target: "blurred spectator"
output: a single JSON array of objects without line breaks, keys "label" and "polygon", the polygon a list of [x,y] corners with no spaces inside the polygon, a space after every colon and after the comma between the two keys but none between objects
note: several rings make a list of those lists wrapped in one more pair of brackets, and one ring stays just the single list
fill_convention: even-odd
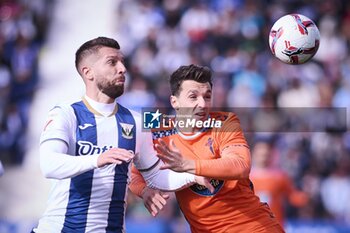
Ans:
[{"label": "blurred spectator", "polygon": [[348,200],[350,193],[350,174],[349,157],[344,156],[339,159],[330,176],[325,179],[321,184],[321,196],[323,204],[334,220],[350,224],[350,204]]},{"label": "blurred spectator", "polygon": [[9,64],[7,64],[4,58],[3,51],[3,42],[1,36],[0,37],[0,86],[0,122],[2,122],[4,117],[4,113],[6,106],[8,102],[9,95],[11,84],[11,79],[12,79],[10,71]]},{"label": "blurred spectator", "polygon": [[150,107],[155,106],[155,99],[156,99],[154,94],[148,91],[149,89],[147,85],[147,82],[145,78],[137,76],[135,76],[131,83],[130,89],[117,100],[124,105],[136,111],[141,111],[141,108]]},{"label": "blurred spectator", "polygon": [[47,13],[51,6],[51,1],[36,0],[34,1],[25,1],[15,0],[11,1],[3,0],[0,3],[0,88],[1,92],[0,109],[0,159],[5,163],[21,164],[24,158],[26,146],[26,131],[29,120],[29,112],[31,105],[32,99],[35,93],[39,80],[37,65],[40,48],[46,37],[46,28],[49,24]]},{"label": "blurred spectator", "polygon": [[276,166],[273,165],[273,161],[278,154],[274,154],[272,148],[272,144],[266,140],[259,140],[254,143],[252,150],[252,169],[250,177],[253,183],[255,193],[260,197],[260,201],[268,203],[273,213],[274,213],[283,227],[285,221],[286,207],[287,203],[297,207],[301,207],[307,203],[308,199],[307,195],[303,192],[297,190],[292,179],[282,170]]},{"label": "blurred spectator", "polygon": [[290,107],[308,107],[310,108],[319,106],[320,102],[319,97],[320,99],[319,93],[316,87],[311,85],[308,85],[304,83],[299,79],[301,78],[292,78],[288,83],[287,89],[283,90],[280,94],[278,98],[278,106],[287,108]]},{"label": "blurred spectator", "polygon": [[194,2],[194,4],[186,11],[184,13],[181,18],[180,23],[181,29],[186,32],[193,43],[199,43],[205,40],[208,34],[208,32],[212,30],[216,25],[218,23],[217,18],[217,14],[210,9],[208,4],[204,1],[199,0]]}]

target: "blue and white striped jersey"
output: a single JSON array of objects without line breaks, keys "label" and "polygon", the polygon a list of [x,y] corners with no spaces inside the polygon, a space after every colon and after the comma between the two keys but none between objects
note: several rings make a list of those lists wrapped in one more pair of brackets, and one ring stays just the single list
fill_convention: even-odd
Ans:
[{"label": "blue and white striped jersey", "polygon": [[[106,106],[87,99],[70,105],[56,106],[50,113],[49,118],[40,139],[42,145],[53,140],[64,142],[69,150],[64,154],[41,154],[41,164],[42,170],[50,170],[45,175],[53,180],[53,185],[48,202],[48,206],[35,232],[72,232],[76,233],[85,232],[125,232],[124,219],[126,207],[127,187],[129,180],[130,163],[123,163],[119,165],[111,164],[97,169],[97,157],[106,150],[114,147],[123,148],[133,151],[135,155],[133,162],[138,169],[146,170],[156,164],[158,160],[155,153],[150,132],[141,132],[141,119],[140,115],[118,104],[112,104],[116,111],[110,110],[106,115],[98,112],[104,112]],[[194,182],[193,175],[183,173],[181,184],[174,188],[164,187],[168,189],[177,189]],[[175,179],[179,179],[178,173]],[[111,105],[106,108],[111,109]]]}]

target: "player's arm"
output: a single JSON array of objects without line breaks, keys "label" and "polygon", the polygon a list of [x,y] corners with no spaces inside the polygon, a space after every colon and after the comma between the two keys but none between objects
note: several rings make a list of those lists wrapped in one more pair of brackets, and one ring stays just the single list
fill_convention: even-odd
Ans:
[{"label": "player's arm", "polygon": [[250,152],[248,148],[244,146],[240,145],[234,145],[234,144],[224,148],[221,152],[221,157],[217,159],[209,160],[195,160],[195,174],[204,176],[209,177],[221,179],[237,179],[248,178],[250,171],[251,167]]},{"label": "player's arm", "polygon": [[132,165],[131,172],[131,181],[129,185],[129,188],[132,192],[133,193],[139,197],[143,198],[142,197],[142,192],[145,187],[147,187],[147,185],[140,172],[136,169],[134,165]]},{"label": "player's arm", "polygon": [[208,179],[191,174],[186,172],[182,173],[175,172],[169,169],[159,169],[164,165],[162,161],[156,156],[156,151],[154,150],[151,133],[147,132],[140,132],[140,138],[141,144],[135,156],[134,161],[135,167],[139,170],[143,177],[148,187],[161,190],[162,191],[176,191],[188,187],[193,184],[196,183],[206,186],[209,190],[213,191],[214,189],[210,183]]},{"label": "player's arm", "polygon": [[61,179],[70,178],[78,175],[90,170],[110,164],[120,164],[125,161],[126,162],[130,161],[134,155],[129,153],[127,150],[117,148],[113,148],[107,151],[100,155],[98,154],[86,156],[74,156],[67,154],[68,147],[65,141],[57,139],[53,139],[43,142],[40,146],[40,163],[41,169],[43,173],[46,178]]},{"label": "player's arm", "polygon": [[113,163],[118,164],[122,163],[124,161],[130,161],[134,155],[123,149],[115,148],[109,150],[100,155],[96,154],[87,156],[76,156],[68,154],[69,133],[75,127],[70,120],[69,114],[69,110],[57,107],[50,111],[49,118],[44,129],[41,136],[40,152],[40,166],[43,173],[46,178],[63,179],[73,177],[95,168],[104,166],[104,165]]},{"label": "player's arm", "polygon": [[129,185],[129,189],[136,195],[143,199],[143,202],[146,208],[150,213],[151,215],[155,217],[159,212],[166,204],[169,197],[169,195],[159,190],[153,189],[149,187],[147,187],[146,183],[143,178],[139,171],[133,166],[132,165],[131,176],[131,181]]},{"label": "player's arm", "polygon": [[184,159],[180,151],[176,146],[172,140],[168,146],[163,140],[155,147],[161,152],[157,155],[166,164],[161,169],[171,169],[178,172],[187,172],[201,176],[219,179],[238,179],[247,178],[249,175],[251,167],[251,162],[250,151],[240,128],[238,119],[232,115],[224,122],[223,128],[217,133],[215,139],[217,143],[218,151],[220,154],[217,159],[212,159],[208,160],[202,159],[194,160]]},{"label": "player's arm", "polygon": [[40,148],[40,166],[42,172],[46,178],[61,179],[70,178],[90,170],[96,168],[97,160],[97,155],[89,156],[72,156],[67,154],[68,147],[65,141],[57,139],[52,139],[41,143]]}]

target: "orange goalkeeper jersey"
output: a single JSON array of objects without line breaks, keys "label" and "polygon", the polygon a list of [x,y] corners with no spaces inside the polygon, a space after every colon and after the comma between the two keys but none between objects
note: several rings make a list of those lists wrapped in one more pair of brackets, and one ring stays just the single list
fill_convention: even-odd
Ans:
[{"label": "orange goalkeeper jersey", "polygon": [[[153,132],[154,144],[160,138],[168,143],[172,138],[183,156],[196,161],[196,175],[199,175],[212,178],[211,182],[215,188],[215,192],[211,193],[203,186],[196,184],[182,190],[176,192],[176,197],[179,205],[187,221],[189,222],[192,232],[196,233],[211,232],[223,232],[227,233],[236,232],[284,232],[266,204],[260,203],[259,199],[254,193],[252,184],[248,178],[239,178],[241,171],[245,170],[251,166],[250,155],[247,143],[241,130],[238,118],[232,113],[217,112],[210,114],[210,117],[223,121],[222,127],[217,129],[209,129],[203,132],[191,135],[185,135],[173,129],[169,130],[162,130]],[[139,196],[145,184],[139,175],[134,169],[130,189]],[[231,153],[224,153],[225,149]],[[232,177],[237,177],[237,179],[232,179]]]}]

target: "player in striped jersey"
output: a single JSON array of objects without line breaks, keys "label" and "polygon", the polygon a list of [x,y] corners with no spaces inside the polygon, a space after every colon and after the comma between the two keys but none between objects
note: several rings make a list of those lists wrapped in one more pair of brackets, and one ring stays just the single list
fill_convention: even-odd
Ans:
[{"label": "player in striped jersey", "polygon": [[110,38],[100,37],[83,44],[76,52],[76,67],[86,86],[86,93],[82,101],[67,105],[58,105],[50,111],[49,117],[40,139],[40,164],[45,177],[52,179],[53,185],[48,202],[48,206],[37,228],[32,232],[43,233],[72,232],[76,233],[85,232],[125,232],[124,221],[126,205],[126,195],[129,179],[130,161],[133,160],[134,164],[141,172],[150,187],[154,187],[163,190],[177,190],[192,184],[197,181],[211,187],[206,179],[186,173],[177,173],[170,170],[159,171],[159,167],[163,164],[156,155],[153,147],[151,133],[141,132],[141,121],[139,115],[116,103],[115,99],[123,93],[126,69],[123,63],[123,57],[118,42]]},{"label": "player in striped jersey", "polygon": [[[223,123],[218,127],[201,127],[199,123],[192,127],[183,128],[177,127],[169,127],[160,131],[156,128],[153,132],[154,143],[161,159],[165,162],[163,169],[168,168],[180,172],[186,172],[211,178],[215,191],[211,192],[204,187],[197,184],[175,192],[178,203],[193,233],[223,233],[250,232],[279,233],[284,232],[267,205],[260,202],[258,197],[254,193],[253,186],[249,179],[249,174],[251,166],[251,161],[249,148],[240,126],[239,120],[235,114],[228,112],[211,112],[210,108],[212,104],[212,85],[210,68],[193,65],[182,66],[171,75],[170,82],[172,94],[170,98],[171,104],[177,113],[174,121],[184,120],[180,116],[185,116],[191,120],[202,122],[209,120],[219,120]],[[130,189],[142,198],[146,192],[148,197],[152,191],[146,187],[137,171],[133,171],[133,175]],[[154,216],[163,206],[164,200],[162,194],[155,191],[154,198],[147,199],[145,205]]]}]

